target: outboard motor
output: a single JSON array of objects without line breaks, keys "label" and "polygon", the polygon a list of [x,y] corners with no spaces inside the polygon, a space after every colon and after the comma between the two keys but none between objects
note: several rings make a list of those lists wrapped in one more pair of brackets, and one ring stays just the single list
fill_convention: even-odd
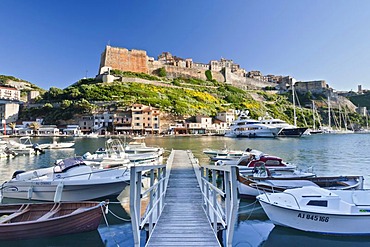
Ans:
[{"label": "outboard motor", "polygon": [[40,144],[33,144],[33,148],[36,153],[37,154],[38,153],[43,154],[46,152],[40,148],[39,145]]}]

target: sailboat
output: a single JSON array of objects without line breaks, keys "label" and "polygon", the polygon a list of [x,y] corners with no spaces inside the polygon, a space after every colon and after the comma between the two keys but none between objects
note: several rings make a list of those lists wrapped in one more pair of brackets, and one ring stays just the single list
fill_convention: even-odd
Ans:
[{"label": "sailboat", "polygon": [[292,82],[292,88],[293,104],[294,124],[294,125],[289,124],[283,120],[270,117],[267,113],[263,119],[261,119],[261,123],[266,124],[266,125],[281,128],[283,129],[279,132],[278,137],[300,137],[305,133],[308,128],[306,127],[297,127],[297,122],[295,102],[295,94],[294,85]]},{"label": "sailboat", "polygon": [[[343,114],[341,109],[341,105],[339,103],[338,115],[338,119],[334,112],[333,113],[333,117],[336,127],[334,130],[331,126],[331,107],[330,96],[328,96],[328,121],[329,125],[328,127],[324,129],[324,133],[339,134],[343,134],[354,133],[354,131],[353,130],[349,130],[347,124],[348,115],[345,109],[344,110],[344,114]],[[343,122],[344,128],[340,127],[342,126],[342,120],[343,118]]]},{"label": "sailboat", "polygon": [[318,115],[317,112],[315,105],[315,103],[316,102],[312,101],[312,105],[313,119],[313,128],[311,129],[309,129],[309,133],[312,134],[322,134],[323,132],[323,130],[321,128],[321,124],[319,116],[318,117],[317,121],[319,122],[320,127],[318,128],[316,128],[316,117],[314,116]]}]

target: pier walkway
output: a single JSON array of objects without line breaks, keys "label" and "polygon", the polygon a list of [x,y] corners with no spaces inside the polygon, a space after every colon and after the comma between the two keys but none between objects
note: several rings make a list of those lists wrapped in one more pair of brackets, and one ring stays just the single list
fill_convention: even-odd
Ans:
[{"label": "pier walkway", "polygon": [[148,241],[146,246],[221,246],[215,234],[203,208],[202,194],[191,160],[187,151],[183,150],[174,150],[174,155],[165,198],[165,205],[161,215]]}]

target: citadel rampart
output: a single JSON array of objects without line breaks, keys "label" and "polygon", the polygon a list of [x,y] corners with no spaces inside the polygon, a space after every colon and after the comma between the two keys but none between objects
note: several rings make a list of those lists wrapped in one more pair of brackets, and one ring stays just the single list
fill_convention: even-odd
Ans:
[{"label": "citadel rampart", "polygon": [[158,58],[158,60],[147,56],[146,51],[140,50],[129,50],[125,48],[107,46],[102,54],[99,71],[99,75],[110,73],[107,68],[117,69],[123,71],[141,72],[155,75],[158,69],[164,67],[168,78],[176,78],[180,77],[189,78],[195,78],[203,80],[207,80],[205,73],[209,69],[212,74],[212,78],[219,82],[231,84],[244,89],[259,89],[268,86],[272,86],[271,83],[255,80],[251,78],[247,78],[245,70],[231,60],[223,59],[223,58],[219,61],[213,60],[208,64],[196,63],[191,60],[193,59],[184,59],[174,56],[167,52],[162,53]]},{"label": "citadel rampart", "polygon": [[99,72],[100,74],[103,67],[109,67],[123,71],[128,71],[148,73],[147,58],[146,51],[140,50],[129,50],[124,48],[120,48],[108,46],[106,48],[102,54],[101,59]]}]

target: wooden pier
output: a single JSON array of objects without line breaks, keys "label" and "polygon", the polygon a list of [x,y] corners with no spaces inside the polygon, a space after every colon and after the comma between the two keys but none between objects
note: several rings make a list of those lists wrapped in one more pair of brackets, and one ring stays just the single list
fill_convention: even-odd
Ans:
[{"label": "wooden pier", "polygon": [[215,234],[202,206],[203,204],[201,191],[191,160],[187,151],[181,150],[174,150],[174,155],[173,162],[169,178],[165,200],[165,205],[161,215],[148,241],[146,246],[221,246]]},{"label": "wooden pier", "polygon": [[[236,166],[199,165],[198,161],[190,150],[172,150],[165,165],[135,166],[130,167],[130,209],[135,247],[140,247],[140,231],[146,229],[148,238],[145,246],[221,246],[220,241],[224,242],[225,246],[231,247],[238,208]],[[143,189],[142,179],[145,173],[145,177],[150,176],[150,188]],[[143,203],[143,197],[147,201],[144,212]],[[226,241],[220,240],[216,236],[224,236]],[[221,183],[216,181],[221,178]]]}]

